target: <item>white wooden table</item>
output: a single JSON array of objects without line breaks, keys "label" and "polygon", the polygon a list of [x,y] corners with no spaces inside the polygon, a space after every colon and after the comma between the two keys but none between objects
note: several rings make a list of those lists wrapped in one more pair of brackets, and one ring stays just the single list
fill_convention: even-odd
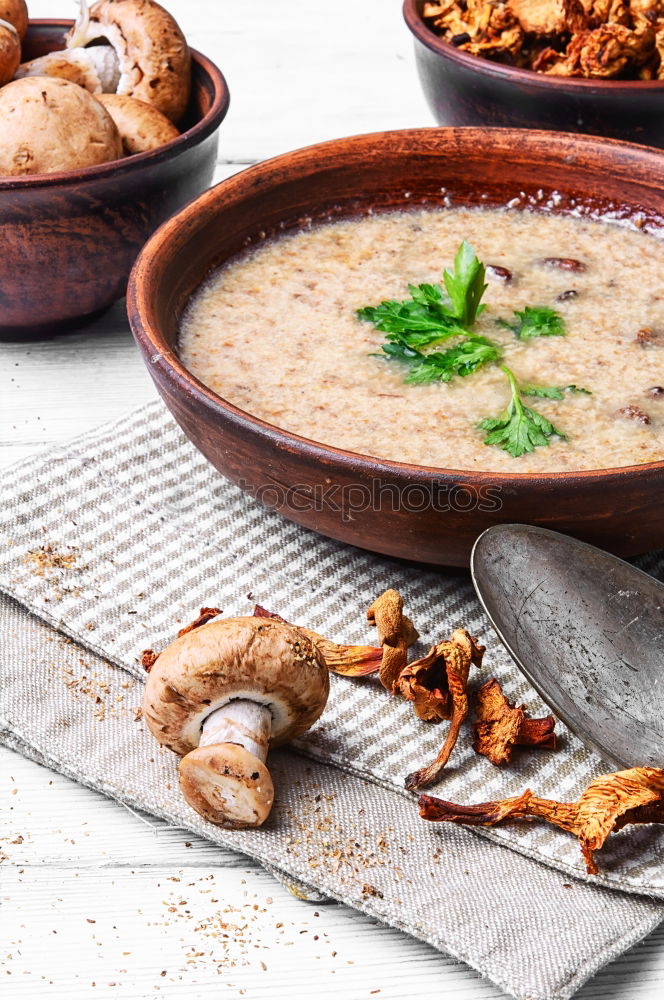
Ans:
[{"label": "white wooden table", "polygon": [[[346,907],[303,904],[247,860],[147,817],[139,816],[9,751],[0,748],[0,989],[4,998],[103,997],[131,1000],[147,997],[246,997],[296,1000],[375,997],[393,1000],[432,996],[486,1000],[504,995],[467,967]],[[218,180],[255,161],[307,143],[365,131],[432,124],[418,86],[408,34],[401,21],[399,0],[335,0],[329,4],[296,0],[166,0],[193,43],[217,61],[227,76],[232,94],[231,111],[221,130]],[[153,398],[154,391],[131,340],[121,303],[87,329],[51,340],[0,345],[0,466],[90,429]],[[586,1000],[660,1000],[664,995],[664,931],[660,931],[601,974],[578,995]],[[30,0],[32,16],[66,16],[74,6],[66,0]]]}]

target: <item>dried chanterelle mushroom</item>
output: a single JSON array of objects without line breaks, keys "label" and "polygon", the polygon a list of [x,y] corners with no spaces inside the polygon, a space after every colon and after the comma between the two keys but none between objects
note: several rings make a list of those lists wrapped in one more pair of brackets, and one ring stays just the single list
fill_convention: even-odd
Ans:
[{"label": "dried chanterelle mushroom", "polygon": [[416,714],[424,720],[437,722],[446,719],[450,719],[450,725],[443,745],[437,756],[430,764],[411,773],[405,778],[405,787],[411,790],[431,785],[439,779],[456,744],[461,727],[468,714],[467,682],[471,665],[481,666],[485,647],[478,644],[476,638],[463,629],[456,629],[449,640],[434,645],[428,654],[408,665],[402,672],[398,681],[397,688],[402,697],[413,702]]},{"label": "dried chanterelle mushroom", "polygon": [[465,52],[550,75],[604,79],[615,78],[649,80],[664,77],[664,0],[426,0],[423,6],[423,18],[436,34]]},{"label": "dried chanterelle mushroom", "polygon": [[403,599],[395,589],[388,589],[375,600],[367,611],[367,620],[376,627],[383,652],[379,675],[383,687],[391,693],[395,692],[401,671],[406,667],[408,648],[416,642],[419,636],[410,619],[403,614]]},{"label": "dried chanterelle mushroom", "polygon": [[16,28],[11,22],[0,19],[0,87],[12,80],[19,64],[20,60],[21,46],[19,34]]},{"label": "dried chanterelle mushroom", "polygon": [[45,75],[69,79],[95,94],[108,93],[137,98],[155,107],[174,123],[183,116],[189,100],[191,81],[190,53],[186,40],[174,18],[154,0],[100,0],[89,8],[86,0],[81,0],[81,14],[66,38],[66,47],[21,65],[17,76]]},{"label": "dried chanterelle mushroom", "polygon": [[68,170],[95,165],[119,158],[122,154],[122,145],[118,131],[110,115],[86,90],[65,80],[45,77],[33,77],[14,81],[0,89],[0,119],[2,126],[0,137],[0,175],[17,176]]},{"label": "dried chanterelle mushroom", "polygon": [[537,747],[545,749],[556,749],[555,720],[552,715],[540,718],[530,718],[525,716],[525,706],[516,706],[505,697],[500,684],[495,678],[491,678],[478,690],[475,707],[476,720],[473,724],[473,748],[497,766],[508,764],[516,747]]},{"label": "dried chanterelle mushroom", "polygon": [[527,788],[521,795],[503,800],[466,806],[452,803],[429,795],[419,796],[420,816],[431,821],[444,821],[470,825],[491,826],[505,820],[521,820],[539,817],[577,836],[589,874],[598,874],[598,869],[593,853],[601,848],[609,835],[630,824],[664,823],[664,769],[648,767],[637,767],[598,777],[591,782],[576,802],[568,803],[535,797]]},{"label": "dried chanterelle mushroom", "polygon": [[413,703],[415,714],[424,721],[435,722],[450,720],[450,724],[443,746],[433,762],[407,775],[404,785],[410,790],[428,786],[438,780],[454,748],[462,725],[468,714],[467,680],[471,663],[480,666],[484,649],[465,629],[456,629],[449,640],[439,643],[431,648],[428,654],[407,664],[408,648],[418,640],[418,634],[411,621],[403,612],[403,599],[395,589],[388,589],[377,598],[368,609],[367,616],[370,623],[376,625],[383,652],[379,675],[382,685],[392,694],[396,694]]},{"label": "dried chanterelle mushroom", "polygon": [[265,762],[269,743],[272,747],[302,735],[322,714],[329,692],[329,673],[322,654],[301,630],[282,622],[264,618],[244,617],[214,620],[183,633],[152,661],[141,710],[150,730],[157,741],[183,757],[180,763],[180,785],[186,801],[202,816],[213,823],[238,827],[262,825],[271,811],[274,795],[273,783]]}]

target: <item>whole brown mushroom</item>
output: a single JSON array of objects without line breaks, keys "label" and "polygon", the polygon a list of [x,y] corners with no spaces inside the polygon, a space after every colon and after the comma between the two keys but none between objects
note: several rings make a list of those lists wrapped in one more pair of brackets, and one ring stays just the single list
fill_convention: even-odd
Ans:
[{"label": "whole brown mushroom", "polygon": [[274,796],[273,782],[265,763],[268,749],[302,735],[322,714],[329,692],[329,675],[324,659],[311,641],[298,628],[271,619],[242,617],[216,620],[189,631],[172,642],[157,658],[151,668],[143,697],[142,714],[154,738],[183,758],[180,763],[180,787],[189,805],[210,822],[237,827],[260,826],[271,812]]},{"label": "whole brown mushroom", "polygon": [[0,175],[18,176],[69,170],[99,164],[122,157],[122,145],[118,131],[110,115],[86,90],[66,80],[43,77],[32,77],[11,82],[0,90]]},{"label": "whole brown mushroom", "polygon": [[12,80],[20,61],[21,46],[18,31],[9,21],[0,20],[0,87]]},{"label": "whole brown mushroom", "polygon": [[[100,0],[88,9],[87,0],[81,0],[81,16],[66,37],[67,50],[84,49],[95,58],[113,61],[117,78],[116,83],[103,82],[102,91],[135,97],[153,105],[175,123],[182,117],[189,100],[191,81],[190,53],[186,40],[174,18],[154,0]],[[101,48],[101,54],[93,51]]]},{"label": "whole brown mushroom", "polygon": [[18,34],[21,41],[27,32],[28,22],[28,12],[25,0],[0,0],[0,19],[13,25]]},{"label": "whole brown mushroom", "polygon": [[153,106],[136,98],[117,94],[99,94],[95,97],[106,109],[113,119],[121,136],[124,151],[127,156],[155,149],[176,138],[180,133],[170,120]]}]

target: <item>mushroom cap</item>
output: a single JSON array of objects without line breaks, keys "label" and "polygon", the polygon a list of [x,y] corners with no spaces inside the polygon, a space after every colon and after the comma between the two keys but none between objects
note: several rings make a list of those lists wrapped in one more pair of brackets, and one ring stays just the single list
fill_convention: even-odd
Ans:
[{"label": "mushroom cap", "polygon": [[181,759],[179,767],[181,789],[185,799],[195,811],[214,824],[241,827],[261,826],[271,811],[274,798],[274,787],[269,771],[261,760],[238,744],[226,743],[196,748]]},{"label": "mushroom cap", "polygon": [[25,0],[0,0],[0,19],[8,22],[15,27],[21,40],[23,39],[27,31],[28,23],[28,12]]},{"label": "mushroom cap", "polygon": [[121,74],[116,93],[133,96],[153,105],[175,123],[182,115],[188,105],[191,83],[191,65],[188,45],[175,19],[163,8],[152,0],[100,0],[90,8],[88,24],[81,28],[74,26],[66,37],[66,47],[83,46],[102,37],[115,49],[120,65]]},{"label": "mushroom cap", "polygon": [[9,22],[0,21],[0,87],[12,80],[20,62],[21,46],[18,30]]},{"label": "mushroom cap", "polygon": [[132,155],[157,148],[178,137],[180,133],[173,123],[154,106],[136,98],[118,94],[102,94],[97,94],[97,100],[104,106],[115,122],[121,137],[125,154]]},{"label": "mushroom cap", "polygon": [[199,745],[202,725],[207,716],[232,700],[247,699],[266,706],[272,714],[271,745],[277,745],[302,735],[322,714],[329,692],[329,674],[323,657],[309,639],[295,627],[271,619],[240,617],[213,621],[177,638],[159,655],[148,676],[143,699],[143,717],[156,740],[178,754],[185,755]]},{"label": "mushroom cap", "polygon": [[28,175],[75,169],[99,164],[122,157],[122,145],[116,126],[107,111],[84,89],[69,81],[47,77],[27,77],[8,84],[0,90],[0,175]]},{"label": "mushroom cap", "polygon": [[65,79],[82,87],[92,94],[101,93],[102,85],[94,61],[86,55],[86,50],[52,51],[51,52],[19,65],[18,69],[15,74],[16,79],[35,76],[44,76]]}]

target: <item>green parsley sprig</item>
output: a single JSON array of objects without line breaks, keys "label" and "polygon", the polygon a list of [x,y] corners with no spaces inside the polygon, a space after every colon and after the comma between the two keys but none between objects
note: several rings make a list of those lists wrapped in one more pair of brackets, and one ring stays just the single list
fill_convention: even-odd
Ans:
[{"label": "green parsley sprig", "polygon": [[488,286],[485,281],[485,265],[478,260],[472,247],[465,239],[460,246],[455,258],[453,272],[446,268],[443,275],[444,284],[453,307],[454,315],[464,327],[469,328],[473,325],[477,316],[486,307],[480,304],[483,295]]},{"label": "green parsley sprig", "polygon": [[501,355],[498,347],[485,338],[478,336],[469,336],[459,344],[443,352],[433,352],[426,354],[415,350],[402,343],[390,343],[383,346],[383,350],[388,356],[405,361],[411,366],[405,381],[409,384],[424,384],[436,381],[449,382],[454,376],[467,377],[483,365],[499,359]]},{"label": "green parsley sprig", "polygon": [[521,395],[536,397],[547,398],[559,400],[563,399],[566,392],[574,394],[592,395],[591,391],[583,387],[572,384],[560,387],[556,386],[538,386],[529,384],[520,387]]},{"label": "green parsley sprig", "polygon": [[[357,316],[386,334],[386,342],[382,346],[383,357],[404,363],[408,369],[405,381],[411,385],[450,381],[455,377],[467,377],[486,364],[502,362],[500,346],[473,332],[474,322],[485,307],[481,300],[487,287],[484,264],[478,260],[471,245],[464,240],[455,257],[453,270],[444,269],[443,284],[429,283],[408,286],[410,298],[403,300],[384,300],[377,306],[368,306],[358,310]],[[549,420],[523,402],[524,395],[560,400],[566,392],[589,393],[586,389],[572,385],[563,387],[527,386],[520,388],[512,371],[503,364],[499,364],[510,384],[511,398],[507,409],[497,417],[484,419],[478,426],[488,432],[484,444],[499,446],[515,457],[533,451],[535,447],[548,445],[552,437],[565,438]],[[514,323],[498,318],[496,324],[511,330],[521,341],[543,336],[561,336],[565,334],[564,319],[554,309],[544,306],[526,307],[521,311],[514,310]],[[456,337],[457,343],[443,351],[424,350]]]},{"label": "green parsley sprig", "polygon": [[558,336],[565,336],[565,326],[563,317],[555,310],[546,306],[526,306],[522,311],[514,310],[515,322],[510,323],[501,318],[496,320],[496,324],[513,332],[518,339],[525,340],[537,337]]},{"label": "green parsley sprig", "polygon": [[479,428],[489,432],[483,441],[487,445],[497,445],[516,458],[533,451],[535,447],[548,445],[550,438],[555,436],[564,440],[564,435],[543,415],[525,405],[514,374],[506,365],[499,365],[509,380],[511,392],[511,399],[505,411],[497,417],[481,420]]},{"label": "green parsley sprig", "polygon": [[455,259],[453,272],[446,268],[443,275],[445,290],[438,284],[426,283],[408,286],[411,298],[403,300],[384,300],[377,307],[370,306],[359,309],[357,314],[360,319],[370,322],[379,330],[386,333],[388,341],[401,343],[416,349],[434,345],[451,337],[467,335],[482,307],[480,301],[486,287],[484,266],[477,258],[472,247],[465,240],[461,245]]},{"label": "green parsley sprig", "polygon": [[[412,297],[407,300],[385,300],[375,307],[365,307],[357,312],[360,319],[371,322],[379,330],[386,333],[388,341],[404,343],[416,349],[433,345],[454,336],[464,335],[467,331],[446,310],[445,304],[432,293],[428,302],[423,301],[422,290],[425,286],[408,286]],[[438,286],[427,286],[434,290]]]}]

